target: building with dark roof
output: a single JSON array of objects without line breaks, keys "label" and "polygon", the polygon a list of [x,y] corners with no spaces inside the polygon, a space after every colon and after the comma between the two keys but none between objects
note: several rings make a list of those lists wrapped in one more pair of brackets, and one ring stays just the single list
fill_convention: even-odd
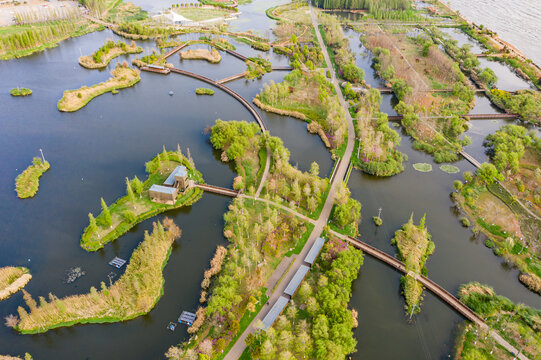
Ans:
[{"label": "building with dark roof", "polygon": [[285,294],[290,296],[291,297],[295,294],[300,284],[310,269],[308,266],[302,265],[301,265],[289,283],[284,291]]}]

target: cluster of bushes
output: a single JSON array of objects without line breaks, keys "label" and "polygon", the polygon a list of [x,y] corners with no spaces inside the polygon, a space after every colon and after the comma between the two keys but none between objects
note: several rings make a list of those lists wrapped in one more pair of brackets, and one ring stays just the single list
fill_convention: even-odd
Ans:
[{"label": "cluster of bushes", "polygon": [[[451,116],[444,121],[438,122],[434,125],[440,125],[440,131],[435,133],[432,129],[420,119],[414,106],[407,105],[401,101],[395,108],[398,114],[403,115],[402,124],[406,130],[415,140],[413,145],[416,150],[421,150],[433,155],[435,161],[439,163],[456,161],[459,159],[458,154],[462,147],[470,143],[470,139],[466,136],[461,140],[457,137],[466,130],[466,124],[464,120],[457,115]],[[431,136],[421,136],[422,131],[428,131]]]},{"label": "cluster of bushes", "polygon": [[[541,353],[541,310],[530,307],[523,304],[517,304],[505,297],[495,294],[494,288],[475,282],[461,286],[458,296],[463,303],[474,311],[486,321],[490,328],[495,330],[496,332],[528,358],[537,358]],[[457,354],[457,358],[465,359],[484,358],[489,359],[501,357],[493,357],[500,351],[492,345],[493,341],[487,341],[481,334],[469,336],[463,334],[463,345],[457,348],[462,349],[461,354]],[[483,330],[476,327],[475,333]],[[496,354],[491,355],[495,349]],[[514,355],[506,353],[510,357]]]},{"label": "cluster of bushes", "polygon": [[321,14],[320,16],[322,25],[325,31],[321,32],[326,44],[333,50],[333,60],[336,65],[339,75],[347,81],[353,83],[360,83],[364,78],[364,71],[355,65],[355,57],[352,53],[349,46],[349,41],[344,35],[340,21],[335,16],[327,14]]},{"label": "cluster of bushes", "polygon": [[32,90],[27,88],[23,88],[17,87],[19,88],[14,88],[10,90],[10,94],[13,96],[28,96],[32,94]]},{"label": "cluster of bushes", "polygon": [[351,197],[351,193],[346,184],[342,182],[335,194],[334,205],[331,216],[332,224],[339,228],[340,232],[343,232],[351,236],[357,236],[358,232],[358,224],[361,218],[361,203]]},{"label": "cluster of bushes", "polygon": [[298,292],[290,302],[283,315],[279,316],[274,325],[267,330],[249,336],[246,342],[252,359],[343,359],[356,350],[356,342],[352,331],[357,325],[357,312],[347,308],[351,295],[353,281],[357,278],[363,258],[361,253],[341,240],[333,238],[326,243],[319,259],[300,287]]},{"label": "cluster of bushes", "polygon": [[246,61],[248,72],[246,79],[253,79],[262,77],[265,74],[272,71],[272,66],[271,62],[267,60],[260,57],[251,57]]},{"label": "cluster of bushes", "polygon": [[114,42],[116,41],[108,40],[106,43],[95,52],[94,52],[92,56],[94,61],[97,63],[101,63],[104,55],[106,56],[113,48],[119,48],[123,51],[126,51],[128,45],[120,41]]},{"label": "cluster of bushes", "polygon": [[519,161],[523,156],[527,147],[536,152],[541,151],[541,140],[533,130],[529,131],[525,127],[517,125],[506,125],[494,133],[487,136],[485,145],[489,148],[491,159],[497,169],[501,172],[508,171],[512,174],[517,174],[520,167]]},{"label": "cluster of bushes", "polygon": [[125,36],[127,34],[136,39],[145,39],[157,37],[164,37],[178,34],[181,31],[174,28],[170,28],[156,27],[142,24],[138,23],[130,23],[126,22],[119,25],[115,32],[118,32]]},{"label": "cluster of bushes", "polygon": [[280,53],[289,56],[291,61],[293,62],[293,67],[300,68],[300,63],[305,64],[307,68],[311,70],[315,68],[320,67],[324,64],[324,59],[321,50],[318,46],[311,46],[305,45],[301,47],[299,43],[295,43],[288,47],[284,47],[274,46],[274,53]]},{"label": "cluster of bushes", "polygon": [[541,94],[539,91],[529,90],[520,90],[514,94],[498,89],[492,89],[490,92],[490,97],[493,102],[502,107],[509,110],[512,113],[519,115],[523,120],[531,122],[538,125],[541,123]]},{"label": "cluster of bushes", "polygon": [[389,126],[387,114],[383,113],[379,111],[379,104],[381,100],[380,92],[376,89],[369,89],[367,92],[356,94],[357,105],[358,109],[356,116],[356,128],[357,136],[359,140],[357,146],[360,148],[353,154],[352,161],[355,166],[360,168],[367,173],[378,176],[391,176],[404,171],[403,163],[408,157],[396,149],[400,143],[400,137],[396,131]]}]

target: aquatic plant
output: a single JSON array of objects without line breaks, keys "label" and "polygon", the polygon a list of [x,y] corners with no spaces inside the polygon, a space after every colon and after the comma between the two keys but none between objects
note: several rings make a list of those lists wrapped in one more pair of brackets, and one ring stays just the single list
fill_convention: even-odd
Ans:
[{"label": "aquatic plant", "polygon": [[431,172],[432,170],[432,165],[427,163],[417,163],[413,164],[414,169],[421,172]]}]

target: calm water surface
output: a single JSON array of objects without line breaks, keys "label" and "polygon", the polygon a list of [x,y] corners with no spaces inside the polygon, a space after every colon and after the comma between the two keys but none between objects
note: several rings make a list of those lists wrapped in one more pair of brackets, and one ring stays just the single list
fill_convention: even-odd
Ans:
[{"label": "calm water surface", "polygon": [[448,1],[453,9],[457,10],[468,19],[478,24],[482,24],[496,33],[504,40],[510,43],[521,51],[539,65],[541,64],[541,48],[538,46],[541,41],[541,30],[540,26],[541,12],[541,1],[535,0],[517,0],[512,2],[501,0],[451,0]]},{"label": "calm water surface", "polygon": [[[88,71],[77,64],[78,56],[92,52],[108,38],[117,39],[114,34],[107,31],[65,41],[58,47],[39,54],[14,61],[1,62],[0,121],[0,223],[4,226],[0,242],[0,265],[23,265],[29,267],[34,277],[26,289],[36,297],[51,292],[60,296],[87,292],[90,286],[98,286],[112,271],[118,277],[121,273],[106,264],[114,255],[128,259],[153,222],[149,219],[98,253],[87,253],[79,247],[80,234],[88,221],[87,212],[99,213],[99,197],[111,203],[125,192],[125,176],[144,178],[144,164],[165,146],[172,149],[179,143],[185,152],[188,146],[196,164],[208,183],[229,187],[235,175],[231,167],[219,161],[220,154],[213,150],[203,129],[217,120],[254,120],[238,102],[219,90],[211,97],[196,96],[193,89],[206,85],[192,79],[172,74],[167,76],[143,73],[140,83],[115,95],[105,94],[93,100],[84,108],[71,114],[57,112],[56,104],[64,91],[106,80],[112,67],[119,61],[131,61],[132,56],[116,58],[106,71]],[[379,179],[353,171],[349,183],[353,196],[363,204],[363,220],[360,229],[364,240],[391,254],[396,253],[390,242],[395,231],[414,213],[416,220],[427,212],[427,224],[436,245],[436,252],[427,262],[429,276],[454,293],[463,282],[475,280],[494,286],[498,292],[514,300],[541,307],[539,298],[517,282],[517,272],[483,246],[483,240],[460,226],[459,217],[449,197],[453,180],[460,178],[461,173],[450,175],[441,171],[428,155],[413,150],[410,138],[403,134],[400,150],[409,156],[405,172],[389,179]],[[196,310],[202,275],[218,244],[223,244],[223,217],[230,199],[206,194],[195,206],[168,213],[183,230],[183,237],[179,240],[165,269],[165,294],[149,315],[121,324],[75,326],[32,336],[19,335],[4,327],[0,327],[0,353],[17,354],[29,352],[37,359],[105,359],[120,358],[141,359],[160,358],[170,345],[186,339],[185,329],[179,326],[175,332],[167,331],[166,325],[177,318],[182,310]],[[354,358],[402,359],[445,358],[452,352],[456,326],[463,319],[430,293],[426,293],[422,311],[410,324],[404,314],[398,272],[366,256],[354,289],[351,305],[359,311],[359,327],[354,331],[359,344]],[[319,162],[322,176],[330,172],[332,162],[319,137],[309,134],[303,121],[262,112],[263,118],[273,135],[280,136],[291,152],[291,163],[306,171],[313,160]],[[38,196],[29,200],[18,200],[14,191],[14,179],[39,151],[41,147],[53,168],[42,177]],[[243,71],[242,61],[223,53],[221,65],[170,59],[175,66],[218,79]],[[239,30],[254,29],[264,34],[274,22],[264,16],[264,8],[286,1],[270,2],[259,0],[240,8],[247,16],[234,25]],[[274,72],[254,81],[237,80],[227,85],[251,101],[265,83],[282,80],[286,72]],[[474,140],[468,151],[481,158],[483,138],[504,122],[474,121],[467,134]],[[371,56],[354,35],[350,41],[368,81],[376,85],[379,81],[370,66]],[[19,293],[0,304],[0,317],[15,313],[23,298]],[[63,283],[66,269],[81,266],[87,275],[70,285]],[[30,98],[12,98],[7,91],[14,86],[24,86],[35,90]],[[435,167],[431,173],[418,173],[410,166],[416,162],[429,162]],[[483,97],[478,97],[475,111],[496,112]],[[369,219],[382,207],[384,225],[377,229]],[[391,95],[383,95],[382,110],[391,113],[394,99]],[[239,43],[237,51],[252,56],[261,53]],[[264,54],[276,65],[287,64],[287,58]],[[146,53],[150,53],[154,42],[140,42]],[[473,169],[466,161],[455,164],[463,171]],[[166,7],[170,3],[157,1],[156,6]]]}]

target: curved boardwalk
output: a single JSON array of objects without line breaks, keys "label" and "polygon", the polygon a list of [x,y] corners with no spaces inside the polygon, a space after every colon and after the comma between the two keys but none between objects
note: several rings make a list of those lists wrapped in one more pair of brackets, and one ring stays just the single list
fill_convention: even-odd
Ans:
[{"label": "curved boardwalk", "polygon": [[264,132],[268,131],[261,117],[254,107],[240,95],[229,88],[207,77],[176,68],[171,68],[170,71],[176,73],[194,78],[202,81],[212,85],[224,91],[235,98],[246,108],[247,108],[254,117],[263,131]]}]

